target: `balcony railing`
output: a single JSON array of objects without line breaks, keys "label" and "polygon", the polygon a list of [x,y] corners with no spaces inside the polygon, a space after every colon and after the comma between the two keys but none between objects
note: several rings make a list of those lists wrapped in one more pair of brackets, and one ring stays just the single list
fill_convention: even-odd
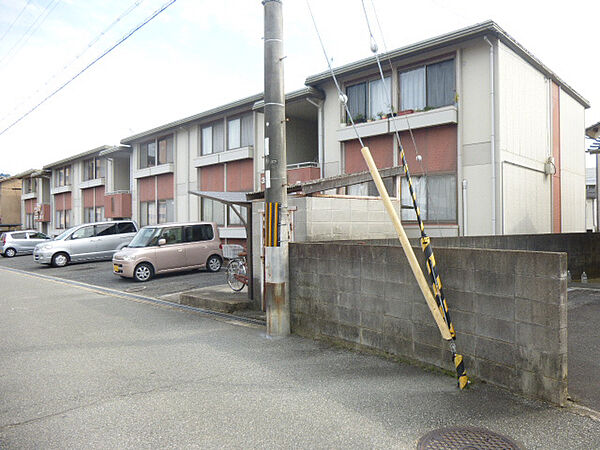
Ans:
[{"label": "balcony railing", "polygon": [[314,162],[302,162],[299,163],[287,165],[288,185],[292,185],[296,183],[308,181],[318,179],[320,178],[320,168],[318,163]]}]

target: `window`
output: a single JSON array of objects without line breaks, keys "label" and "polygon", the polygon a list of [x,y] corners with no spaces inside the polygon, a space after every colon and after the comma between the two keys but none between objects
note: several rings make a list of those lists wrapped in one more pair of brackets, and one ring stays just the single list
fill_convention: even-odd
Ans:
[{"label": "window", "polygon": [[55,187],[66,186],[71,185],[71,166],[64,166],[54,170],[54,183]]},{"label": "window", "polygon": [[391,83],[389,75],[382,80],[380,78],[367,81],[347,87],[346,92],[348,99],[348,108],[353,119],[357,123],[363,122],[367,120],[379,118],[391,112],[390,98],[391,94]]},{"label": "window", "polygon": [[74,240],[78,239],[89,238],[94,236],[94,226],[87,226],[80,228],[73,232],[70,239]]},{"label": "window", "polygon": [[84,207],[84,223],[90,223],[95,221],[95,217],[94,208],[90,207],[86,207],[85,209]]},{"label": "window", "polygon": [[137,231],[133,223],[131,222],[124,222],[122,223],[118,223],[118,233],[134,233]]},{"label": "window", "polygon": [[[347,195],[356,196],[367,196],[378,197],[379,193],[375,184],[373,181],[369,181],[353,185],[347,187]],[[384,185],[390,197],[396,197],[395,178],[391,177],[383,178]]]},{"label": "window", "polygon": [[95,235],[98,236],[105,236],[117,234],[117,224],[115,223],[108,223],[106,224],[100,224],[95,226]]},{"label": "window", "polygon": [[449,60],[427,65],[404,72],[400,73],[400,110],[425,110],[454,104],[455,100],[455,76],[454,59]]},{"label": "window", "polygon": [[55,228],[58,229],[65,229],[70,227],[70,210],[58,210],[56,211],[55,212]]},{"label": "window", "polygon": [[230,120],[227,122],[227,130],[228,134],[227,147],[229,149],[234,149],[253,145],[253,114],[247,114]]},{"label": "window", "polygon": [[27,179],[23,179],[23,193],[27,194],[30,193],[36,192],[37,188],[37,179],[29,178],[25,178]]},{"label": "window", "polygon": [[32,233],[28,233],[28,238],[31,239],[48,239],[48,238],[44,233],[38,232],[30,232]]},{"label": "window", "polygon": [[224,126],[222,121],[213,123],[209,126],[201,128],[201,151],[202,155],[207,155],[224,151]]},{"label": "window", "polygon": [[236,213],[232,210],[234,209],[243,217],[245,222],[247,222],[247,210],[245,207],[237,206],[229,206],[228,209],[228,225],[242,225],[242,223],[240,219]]},{"label": "window", "polygon": [[168,137],[158,138],[158,164],[164,164],[168,163],[173,162],[173,136],[166,136]]},{"label": "window", "polygon": [[212,222],[216,222],[217,225],[224,226],[225,224],[225,206],[220,202],[214,201],[209,199],[203,198],[202,201],[202,220]]},{"label": "window", "polygon": [[104,206],[100,206],[95,208],[95,221],[101,221],[105,220],[104,211]]},{"label": "window", "polygon": [[94,158],[86,160],[83,163],[84,169],[83,180],[85,181],[89,180],[94,179],[95,175],[94,162]]},{"label": "window", "polygon": [[14,233],[10,236],[14,239],[26,239],[26,233]]},{"label": "window", "polygon": [[140,202],[140,222],[141,226],[144,226],[157,223],[156,210],[156,201],[150,201],[148,202]]},{"label": "window", "polygon": [[173,135],[169,135],[139,144],[139,167],[142,168],[152,167],[154,166],[173,162]]},{"label": "window", "polygon": [[158,239],[165,239],[167,244],[176,244],[184,242],[183,237],[182,227],[169,227],[163,229]]},{"label": "window", "polygon": [[25,224],[26,228],[33,228],[35,223],[34,220],[34,214],[27,213],[25,217]]},{"label": "window", "polygon": [[166,200],[160,200],[158,203],[158,223],[165,223],[174,222],[175,218],[174,217],[174,199],[168,199]]},{"label": "window", "polygon": [[[417,197],[417,201],[421,214],[422,220],[437,221],[456,221],[456,177],[453,173],[448,175],[430,175],[427,177],[412,177],[413,186]],[[412,206],[412,200],[408,184],[405,178],[403,178],[401,195],[402,201],[402,205],[408,206]],[[413,209],[402,209],[402,220],[416,221],[416,215]]]},{"label": "window", "polygon": [[206,224],[204,225],[196,225],[188,226],[184,227],[184,234],[186,242],[192,242],[208,240],[212,240],[214,237],[214,233],[213,229],[211,225]]},{"label": "window", "polygon": [[95,178],[97,179],[104,178],[105,176],[105,164],[104,159],[99,158],[95,158]]}]

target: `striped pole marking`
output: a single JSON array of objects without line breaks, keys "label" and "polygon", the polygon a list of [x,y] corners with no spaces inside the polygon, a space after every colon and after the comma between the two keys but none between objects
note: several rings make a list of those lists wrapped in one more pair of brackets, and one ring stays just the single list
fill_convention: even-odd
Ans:
[{"label": "striped pole marking", "polygon": [[430,240],[425,231],[423,222],[421,218],[420,211],[405,155],[404,149],[400,145],[400,154],[412,201],[421,235],[421,245],[426,258],[427,267],[430,277],[434,295],[438,307],[448,326],[452,339],[450,346],[453,360],[456,369],[459,388],[463,389],[467,386],[468,380],[462,355],[456,353],[456,346],[454,342],[456,338],[455,330],[451,320],[446,301],[442,288],[442,283],[439,275],[437,271],[435,259]]},{"label": "striped pole marking", "polygon": [[279,224],[279,202],[268,202],[266,210],[267,210],[267,214],[266,245],[268,247],[280,247]]}]

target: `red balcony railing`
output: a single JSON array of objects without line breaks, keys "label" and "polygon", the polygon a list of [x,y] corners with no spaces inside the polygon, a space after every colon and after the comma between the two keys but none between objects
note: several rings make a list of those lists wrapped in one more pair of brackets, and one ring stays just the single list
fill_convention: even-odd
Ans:
[{"label": "red balcony railing", "polygon": [[131,193],[127,192],[119,192],[115,193],[109,193],[104,196],[105,202],[105,218],[130,218],[132,213],[132,202]]}]

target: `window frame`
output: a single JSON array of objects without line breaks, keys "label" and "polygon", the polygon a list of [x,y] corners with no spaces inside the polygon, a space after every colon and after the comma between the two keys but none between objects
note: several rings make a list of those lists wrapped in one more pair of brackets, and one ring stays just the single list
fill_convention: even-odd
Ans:
[{"label": "window frame", "polygon": [[[397,90],[398,88],[397,103],[400,111],[405,111],[414,110],[414,112],[427,111],[454,105],[456,104],[457,81],[456,70],[456,55],[449,55],[416,64],[409,65],[401,68],[397,68]],[[453,88],[453,101],[449,104],[437,106],[430,106],[429,101],[428,89],[429,85],[428,80],[428,67],[443,63],[453,61],[453,79],[454,83]],[[425,79],[424,84],[424,93],[425,105],[423,109],[416,109],[410,108],[406,109],[402,109],[402,98],[401,75],[422,68],[424,69],[424,75]]]},{"label": "window frame", "polygon": [[[162,135],[140,143],[138,149],[139,154],[138,159],[139,168],[142,169],[154,167],[172,163],[174,162],[175,144],[175,137],[172,133],[170,134]],[[160,154],[161,152],[160,147],[162,142],[166,142],[165,161],[161,161]],[[149,151],[151,145],[154,149],[153,160],[152,164],[149,161],[150,155]]]},{"label": "window frame", "polygon": [[[421,212],[422,221],[427,223],[458,224],[458,205],[457,174],[454,172],[440,172],[438,173],[431,173],[427,175],[412,176],[413,186],[416,186],[419,181],[424,178],[425,182],[425,205],[418,201],[418,205]],[[453,218],[447,218],[431,217],[432,211],[431,212],[430,190],[428,181],[432,178],[440,178],[442,177],[452,177],[454,184],[453,189],[447,190],[452,192],[454,200],[454,206],[452,214]],[[405,177],[401,177],[400,195],[401,205],[405,197],[410,200],[409,206],[412,206],[412,199],[408,188],[408,184]],[[401,218],[401,222],[415,223],[417,222],[414,209],[402,209]],[[406,194],[403,194],[405,183],[406,185]],[[417,192],[417,199],[423,195]]]},{"label": "window frame", "polygon": [[[199,126],[200,138],[200,156],[205,156],[225,152],[228,145],[225,141],[226,141],[228,132],[225,120],[224,118]],[[211,129],[210,134],[211,138],[210,147],[211,145],[210,151],[206,148],[204,140],[204,130],[209,130],[207,129]],[[221,139],[215,139],[215,131],[217,126],[221,126],[223,130],[223,135]],[[221,145],[220,150],[215,151],[215,143],[220,141]]]},{"label": "window frame", "polygon": [[[355,123],[361,123],[369,121],[384,119],[382,118],[392,115],[393,111],[393,104],[389,106],[389,111],[370,111],[371,107],[371,83],[377,82],[381,82],[381,75],[371,76],[361,79],[351,81],[345,83],[344,88],[345,95],[349,98],[348,91],[349,88],[354,88],[361,85],[364,85],[364,98],[365,96],[364,107],[365,113],[363,117],[358,117],[360,114],[353,118]],[[393,95],[392,84],[392,73],[384,73],[384,80],[387,80],[389,85],[389,99],[391,100]],[[348,124],[350,123],[348,112],[344,111],[345,122]],[[381,116],[378,115],[382,112]]]}]

